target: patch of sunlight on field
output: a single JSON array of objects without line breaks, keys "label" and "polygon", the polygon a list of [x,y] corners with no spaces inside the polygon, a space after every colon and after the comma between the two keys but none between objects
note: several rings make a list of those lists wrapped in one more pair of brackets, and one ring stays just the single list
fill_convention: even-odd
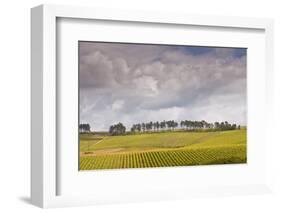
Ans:
[{"label": "patch of sunlight on field", "polygon": [[220,132],[212,137],[206,138],[206,140],[204,140],[204,143],[200,143],[192,145],[192,147],[199,147],[218,146],[237,145],[246,145],[246,131],[244,128],[243,130],[239,130],[225,131]]}]

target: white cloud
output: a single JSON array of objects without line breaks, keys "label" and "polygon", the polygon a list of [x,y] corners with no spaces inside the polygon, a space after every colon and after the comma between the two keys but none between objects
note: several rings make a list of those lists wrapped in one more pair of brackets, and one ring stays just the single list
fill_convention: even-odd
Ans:
[{"label": "white cloud", "polygon": [[114,101],[112,105],[112,109],[113,111],[117,111],[122,109],[124,105],[124,101],[122,100],[118,100]]},{"label": "white cloud", "polygon": [[133,83],[134,83],[137,90],[141,92],[143,96],[148,96],[152,97],[158,95],[159,93],[157,84],[157,80],[150,76],[143,76],[133,79]]}]

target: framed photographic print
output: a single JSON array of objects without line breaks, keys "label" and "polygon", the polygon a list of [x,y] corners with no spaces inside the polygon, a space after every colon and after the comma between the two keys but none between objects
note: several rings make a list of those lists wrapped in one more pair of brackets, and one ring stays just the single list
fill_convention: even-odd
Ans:
[{"label": "framed photographic print", "polygon": [[272,20],[265,19],[205,16],[194,16],[183,14],[167,14],[132,11],[104,10],[89,8],[44,5],[32,9],[32,128],[31,197],[34,204],[43,207],[66,206],[124,202],[137,202],[147,200],[162,200],[204,196],[263,193],[270,191],[270,174],[266,149],[270,144],[270,124],[272,117],[272,81],[273,75],[272,50],[273,44],[272,33],[273,27]]}]

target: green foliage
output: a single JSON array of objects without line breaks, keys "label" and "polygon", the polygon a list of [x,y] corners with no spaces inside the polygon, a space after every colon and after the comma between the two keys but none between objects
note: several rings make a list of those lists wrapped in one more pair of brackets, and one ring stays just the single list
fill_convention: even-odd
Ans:
[{"label": "green foliage", "polygon": [[90,132],[91,130],[91,128],[89,124],[79,124],[79,131],[82,132]]},{"label": "green foliage", "polygon": [[126,128],[122,123],[118,122],[120,123],[110,126],[109,131],[110,134],[113,135],[124,135],[126,131]]}]

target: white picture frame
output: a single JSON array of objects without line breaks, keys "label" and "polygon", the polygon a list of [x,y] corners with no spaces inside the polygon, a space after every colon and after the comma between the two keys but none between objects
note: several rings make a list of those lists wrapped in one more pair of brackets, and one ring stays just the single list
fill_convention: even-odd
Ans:
[{"label": "white picture frame", "polygon": [[[269,124],[273,118],[272,110],[273,104],[272,94],[273,86],[273,21],[269,19],[243,18],[237,17],[222,17],[197,15],[156,13],[141,11],[128,11],[67,6],[42,5],[31,9],[31,55],[32,59],[31,68],[31,99],[32,97],[31,109],[31,200],[33,204],[44,208],[83,205],[89,205],[103,203],[126,202],[131,201],[136,202],[146,200],[160,200],[204,196],[263,193],[270,191],[270,166],[268,160],[264,169],[258,172],[264,172],[265,178],[258,183],[252,184],[239,184],[204,187],[200,187],[194,183],[195,187],[187,191],[185,188],[181,189],[175,187],[170,189],[160,190],[152,194],[148,191],[141,194],[133,194],[134,191],[114,192],[112,196],[105,194],[103,196],[79,195],[58,195],[59,174],[61,169],[58,165],[58,147],[57,145],[58,133],[56,128],[57,124],[57,88],[60,83],[57,78],[57,22],[58,18],[71,19],[103,20],[124,22],[145,23],[152,23],[156,25],[179,26],[195,26],[217,28],[224,28],[229,30],[240,29],[247,29],[260,30],[264,32],[265,49],[264,66],[263,72],[266,76],[264,82],[266,86],[262,91],[265,95],[265,107],[267,112],[265,116],[265,132],[262,136],[265,140],[263,145],[270,146],[270,131]],[[152,170],[146,170],[145,174],[152,172]],[[110,177],[114,177],[114,172],[112,172]],[[262,133],[256,132],[257,137]],[[173,171],[180,172],[180,170],[174,169]],[[123,197],[118,194],[123,192]]]}]

